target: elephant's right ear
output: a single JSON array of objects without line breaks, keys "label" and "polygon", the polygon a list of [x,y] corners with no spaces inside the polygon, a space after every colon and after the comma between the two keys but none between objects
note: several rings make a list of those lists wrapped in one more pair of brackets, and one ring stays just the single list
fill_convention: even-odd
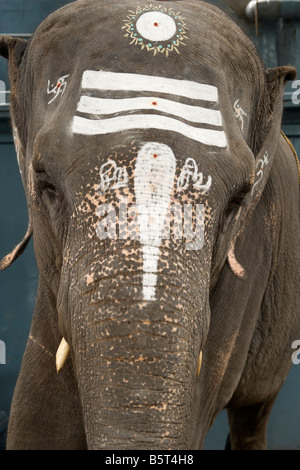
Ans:
[{"label": "elephant's right ear", "polygon": [[[9,75],[11,91],[11,115],[13,126],[14,139],[18,156],[18,161],[20,167],[21,165],[20,159],[24,159],[24,154],[25,150],[18,137],[19,133],[18,124],[20,121],[18,117],[17,100],[18,102],[17,92],[17,88],[19,69],[21,63],[28,44],[28,42],[24,40],[7,36],[0,37],[0,56],[1,56],[9,60]],[[9,267],[24,251],[32,235],[32,227],[29,213],[29,222],[27,231],[22,241],[14,248],[12,252],[5,256],[0,263],[0,270],[3,270]]]},{"label": "elephant's right ear", "polygon": [[9,75],[12,92],[16,91],[15,90],[15,86],[17,79],[19,67],[21,63],[24,53],[28,45],[28,41],[8,36],[2,36],[0,39],[0,56],[1,56],[9,60]]},{"label": "elephant's right ear", "polygon": [[[19,80],[20,71],[20,67],[29,43],[28,41],[8,36],[2,36],[0,39],[0,55],[8,60],[8,69],[11,93],[10,96],[10,112],[14,136],[16,135],[21,138],[23,148],[25,144],[25,122],[26,120],[25,111],[27,107],[23,102],[21,106],[21,101],[23,101],[24,97],[19,91],[22,84],[21,80]],[[17,154],[20,152],[19,144],[14,138],[16,146]]]}]

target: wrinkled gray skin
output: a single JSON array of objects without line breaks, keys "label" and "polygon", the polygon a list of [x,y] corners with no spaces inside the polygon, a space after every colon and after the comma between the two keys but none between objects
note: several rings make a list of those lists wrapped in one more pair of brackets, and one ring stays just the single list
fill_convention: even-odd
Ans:
[{"label": "wrinkled gray skin", "polygon": [[[295,156],[280,131],[284,82],[295,77],[294,68],[282,67],[266,71],[252,44],[232,21],[216,8],[200,1],[164,2],[162,6],[173,19],[178,11],[185,24],[185,38],[168,54],[143,48],[126,35],[126,18],[138,7],[133,0],[118,3],[95,0],[79,1],[66,6],[46,19],[29,42],[5,37],[0,42],[0,54],[8,58],[12,95],[12,122],[29,211],[29,228],[24,240],[1,264],[4,269],[21,253],[32,232],[39,273],[39,283],[32,325],[11,409],[7,446],[13,449],[200,449],[208,430],[221,410],[228,408],[232,449],[261,449],[266,447],[266,430],[269,413],[291,365],[291,342],[300,337],[299,320],[299,190]],[[218,88],[218,102],[209,105],[221,111],[227,146],[207,145],[176,131],[142,127],[96,135],[81,135],[73,132],[72,123],[80,97],[82,74],[87,69],[165,77],[211,85]],[[97,209],[103,203],[117,204],[122,195],[135,204],[137,198],[135,169],[138,154],[146,141],[167,145],[175,153],[176,165],[171,197],[179,204],[204,204],[204,243],[202,249],[187,250],[187,241],[178,239],[160,240],[158,265],[154,270],[155,296],[149,299],[143,289],[145,269],[141,239],[100,239],[96,232],[100,219]],[[127,169],[128,185],[117,189],[111,186],[101,194],[99,170],[110,159]],[[191,178],[185,188],[178,190],[177,183],[187,158],[194,158],[205,184],[210,174],[212,181],[209,190],[194,189]],[[55,363],[56,352],[63,336],[71,348],[64,367],[57,373]],[[50,93],[58,79],[67,75],[64,93]],[[104,97],[133,97],[125,90],[117,96],[107,91]],[[154,97],[171,99],[157,90]],[[198,359],[201,350],[203,358],[200,374]],[[179,96],[171,96],[172,101],[185,101]],[[198,106],[209,107],[206,102],[194,102]],[[142,0],[139,4],[142,10],[147,4]]]}]

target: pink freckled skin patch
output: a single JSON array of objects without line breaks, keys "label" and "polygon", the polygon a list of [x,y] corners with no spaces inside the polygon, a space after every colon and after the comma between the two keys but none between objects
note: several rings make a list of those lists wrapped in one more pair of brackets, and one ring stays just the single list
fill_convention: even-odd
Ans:
[{"label": "pink freckled skin patch", "polygon": [[244,268],[241,265],[237,260],[235,256],[234,249],[234,244],[232,244],[228,253],[228,262],[233,273],[233,274],[237,276],[238,278],[243,279],[247,276],[246,275]]}]

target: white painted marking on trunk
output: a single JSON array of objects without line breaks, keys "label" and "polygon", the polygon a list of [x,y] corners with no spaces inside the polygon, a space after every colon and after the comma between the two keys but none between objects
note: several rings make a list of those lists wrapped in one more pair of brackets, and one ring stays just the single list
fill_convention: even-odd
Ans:
[{"label": "white painted marking on trunk", "polygon": [[177,30],[175,21],[169,16],[164,13],[160,12],[153,12],[155,11],[142,14],[136,23],[136,28],[140,35],[144,38],[153,41],[165,41],[173,37]]},{"label": "white painted marking on trunk", "polygon": [[78,104],[77,111],[84,113],[105,115],[137,110],[153,110],[173,115],[192,122],[209,124],[217,126],[222,126],[222,117],[220,111],[201,107],[199,106],[193,106],[157,97],[142,97],[122,99],[106,99],[87,96],[82,96]]},{"label": "white painted marking on trunk", "polygon": [[172,150],[166,145],[154,142],[147,142],[140,150],[137,156],[134,180],[136,202],[138,213],[138,222],[140,234],[140,241],[143,246],[143,294],[144,300],[155,300],[159,256],[165,218],[169,207],[171,194],[175,176],[176,160]]},{"label": "white painted marking on trunk", "polygon": [[218,102],[218,89],[214,86],[206,84],[201,84],[193,81],[172,79],[164,77],[126,73],[119,73],[104,71],[85,70],[83,74],[82,81],[82,89],[109,90],[117,90],[153,92],[172,94],[192,99]]},{"label": "white painted marking on trunk", "polygon": [[87,135],[104,134],[136,129],[154,129],[177,132],[189,138],[207,145],[219,147],[226,147],[227,143],[224,131],[208,129],[204,129],[191,126],[175,119],[165,116],[153,114],[134,114],[107,119],[97,120],[92,120],[76,116],[74,117],[73,126],[73,132],[78,134]]}]

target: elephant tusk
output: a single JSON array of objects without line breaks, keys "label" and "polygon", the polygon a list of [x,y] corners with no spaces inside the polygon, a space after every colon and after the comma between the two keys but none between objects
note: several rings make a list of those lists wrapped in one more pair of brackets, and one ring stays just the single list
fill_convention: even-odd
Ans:
[{"label": "elephant tusk", "polygon": [[70,348],[68,344],[64,338],[62,338],[61,342],[57,350],[56,355],[56,366],[57,374],[63,366],[66,360],[70,350]]},{"label": "elephant tusk", "polygon": [[202,362],[202,349],[199,354],[198,364],[197,369],[197,377],[199,376],[201,368]]}]

